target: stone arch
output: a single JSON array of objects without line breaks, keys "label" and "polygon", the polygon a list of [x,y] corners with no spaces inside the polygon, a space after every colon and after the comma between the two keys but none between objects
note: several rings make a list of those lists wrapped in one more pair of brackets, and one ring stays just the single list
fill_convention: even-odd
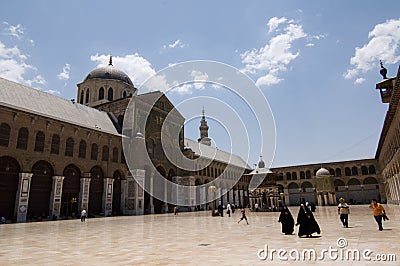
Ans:
[{"label": "stone arch", "polygon": [[98,100],[103,100],[104,98],[104,88],[102,87],[100,87],[98,95]]},{"label": "stone arch", "polygon": [[372,177],[368,177],[364,179],[363,184],[378,184],[378,182],[376,178]]},{"label": "stone arch", "polygon": [[351,185],[359,185],[362,183],[356,178],[351,178],[348,182],[349,187]]},{"label": "stone arch", "polygon": [[16,195],[18,189],[19,179],[19,174],[22,170],[18,161],[12,157],[6,156],[2,156],[0,159],[0,213],[7,219],[12,219],[14,215],[14,211]]},{"label": "stone arch", "polygon": [[113,174],[113,180],[114,178],[113,185],[113,191],[112,210],[112,214],[115,215],[121,215],[121,202],[122,202],[121,198],[122,186],[121,182],[124,178],[122,171],[118,170],[115,170]]},{"label": "stone arch", "polygon": [[334,186],[337,187],[341,186],[345,186],[345,182],[344,181],[339,179],[335,179],[334,182]]},{"label": "stone arch", "polygon": [[108,90],[108,93],[107,98],[109,101],[113,101],[113,96],[114,94],[113,89],[111,86]]},{"label": "stone arch", "polygon": [[374,165],[370,165],[369,168],[369,174],[376,174],[375,166]]},{"label": "stone arch", "polygon": [[341,168],[336,168],[335,171],[335,176],[340,177],[342,176]]},{"label": "stone arch", "polygon": [[288,189],[298,189],[299,187],[297,183],[293,182],[291,182],[290,184],[289,182]]},{"label": "stone arch", "polygon": [[53,181],[52,177],[54,174],[53,168],[49,162],[42,160],[36,162],[33,166],[31,171],[33,174],[31,178],[29,197],[28,210],[28,215],[31,218],[35,218],[40,221],[44,218],[48,217],[50,212],[49,208],[51,192],[52,192],[52,185]]},{"label": "stone arch", "polygon": [[9,141],[11,130],[10,126],[6,123],[1,123],[0,128],[0,146],[8,147],[9,143]]},{"label": "stone arch", "polygon": [[78,166],[73,164],[69,164],[64,168],[63,173],[64,178],[63,183],[61,206],[60,216],[63,217],[68,218],[69,215],[73,217],[78,215],[79,208],[78,207],[78,202],[80,189],[80,185],[81,171]]},{"label": "stone arch", "polygon": [[313,187],[312,183],[311,183],[307,181],[306,181],[301,184],[301,188],[305,189],[306,188],[313,188]]},{"label": "stone arch", "polygon": [[89,199],[89,203],[88,210],[87,210],[90,215],[100,215],[100,213],[102,213],[103,196],[104,184],[104,172],[101,167],[97,166],[95,166],[91,168],[90,172],[91,182],[90,180]]}]

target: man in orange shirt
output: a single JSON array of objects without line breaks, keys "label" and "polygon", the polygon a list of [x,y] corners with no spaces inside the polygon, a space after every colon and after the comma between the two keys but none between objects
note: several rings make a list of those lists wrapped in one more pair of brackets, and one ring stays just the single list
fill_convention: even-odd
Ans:
[{"label": "man in orange shirt", "polygon": [[376,221],[379,227],[380,232],[381,231],[383,230],[382,223],[382,218],[385,213],[385,210],[383,206],[379,203],[378,203],[376,199],[372,199],[370,207],[373,211],[373,214]]}]

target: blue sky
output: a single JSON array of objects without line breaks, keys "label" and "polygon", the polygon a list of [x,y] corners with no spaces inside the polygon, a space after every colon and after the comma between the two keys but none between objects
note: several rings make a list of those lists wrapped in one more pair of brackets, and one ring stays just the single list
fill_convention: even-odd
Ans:
[{"label": "blue sky", "polygon": [[[276,151],[273,166],[282,166],[334,161],[370,158],[374,156],[387,105],[381,103],[379,94],[374,85],[382,79],[379,73],[379,59],[382,59],[390,77],[396,74],[400,59],[399,45],[400,41],[400,1],[387,1],[187,1],[11,1],[1,7],[0,14],[0,76],[68,99],[76,98],[76,84],[81,82],[88,73],[98,66],[107,63],[109,54],[113,55],[114,66],[126,72],[138,87],[150,76],[169,65],[189,60],[214,60],[230,65],[243,71],[258,85],[269,102],[276,123]],[[217,96],[211,86],[200,88],[192,86],[170,97],[174,103],[199,95]],[[219,148],[229,150],[230,144],[226,142],[227,134],[210,118],[210,136]],[[186,126],[186,137],[198,139],[198,120],[192,120]],[[257,162],[259,154],[250,154],[250,165]]]}]

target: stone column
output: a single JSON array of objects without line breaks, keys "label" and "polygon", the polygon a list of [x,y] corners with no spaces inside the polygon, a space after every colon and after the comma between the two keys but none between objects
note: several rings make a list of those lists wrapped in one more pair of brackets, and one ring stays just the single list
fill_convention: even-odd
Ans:
[{"label": "stone column", "polygon": [[62,195],[63,181],[65,177],[63,176],[53,176],[52,179],[53,179],[52,188],[50,199],[50,217],[55,216],[58,218],[60,215],[61,201]]},{"label": "stone column", "polygon": [[164,183],[164,198],[163,211],[164,213],[168,213],[168,182],[169,182],[165,177],[163,181]]},{"label": "stone column", "polygon": [[154,214],[154,205],[153,201],[154,189],[154,172],[152,172],[150,178],[150,203],[149,201],[150,213],[153,214]]},{"label": "stone column", "polygon": [[239,191],[237,188],[235,191],[235,195],[234,193],[235,197],[235,205],[238,206],[239,206],[239,197],[240,199]]},{"label": "stone column", "polygon": [[[145,170],[137,169],[133,171],[132,170],[133,177],[134,175],[133,186],[133,193],[135,209],[135,214],[138,215],[143,215],[144,213],[144,197],[145,177]],[[153,208],[153,213],[154,211],[154,206]],[[136,194],[135,196],[135,192],[136,190]],[[149,198],[152,199],[152,197]]]},{"label": "stone column", "polygon": [[222,190],[222,196],[223,194],[222,199],[222,204],[226,206],[228,201],[227,193],[227,189],[225,188],[223,189]]},{"label": "stone column", "polygon": [[90,173],[84,173],[83,176],[85,177],[81,178],[80,187],[79,199],[79,203],[78,208],[79,206],[79,212],[83,210],[84,209],[89,213],[88,207],[89,199],[89,195],[90,183],[91,179],[90,177]]},{"label": "stone column", "polygon": [[15,213],[17,220],[17,222],[25,222],[27,214],[29,198],[30,188],[31,182],[31,178],[33,175],[33,173],[19,173],[19,181],[18,188],[16,196],[16,200]]},{"label": "stone column", "polygon": [[327,193],[328,194],[327,192],[323,192],[324,201],[326,206],[329,205],[328,197]]},{"label": "stone column", "polygon": [[202,207],[200,208],[206,209],[206,203],[207,199],[206,198],[207,189],[204,185],[204,187],[200,188],[200,202],[203,204],[199,205]]},{"label": "stone column", "polygon": [[108,178],[104,178],[104,183],[103,194],[102,199],[103,197],[102,209],[105,217],[113,215],[112,214],[112,209],[113,189],[113,185],[114,179],[110,177],[106,177]]},{"label": "stone column", "polygon": [[318,206],[323,206],[324,204],[323,203],[322,192],[318,192],[317,197]]}]

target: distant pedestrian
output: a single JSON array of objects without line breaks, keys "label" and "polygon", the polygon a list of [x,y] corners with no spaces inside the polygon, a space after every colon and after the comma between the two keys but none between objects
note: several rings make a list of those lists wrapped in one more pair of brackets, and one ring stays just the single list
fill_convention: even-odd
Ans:
[{"label": "distant pedestrian", "polygon": [[350,213],[350,209],[346,202],[345,202],[344,198],[340,198],[339,201],[340,202],[338,206],[338,215],[340,215],[340,219],[344,227],[348,228],[348,217]]},{"label": "distant pedestrian", "polygon": [[178,209],[175,205],[174,210],[174,215],[178,215]]},{"label": "distant pedestrian", "polygon": [[313,233],[317,233],[320,234],[320,230],[319,226],[314,217],[310,209],[308,208],[303,204],[301,204],[297,218],[297,222],[296,225],[301,225],[299,226],[298,235],[300,237],[306,234],[306,237],[311,237]]},{"label": "distant pedestrian", "polygon": [[383,230],[382,221],[383,216],[386,216],[384,207],[379,203],[378,203],[376,199],[372,199],[371,204],[369,207],[370,208],[373,210],[373,214],[374,218],[378,225],[378,229],[381,231]]},{"label": "distant pedestrian", "polygon": [[282,233],[286,234],[284,235],[289,235],[293,233],[294,229],[294,220],[291,213],[287,207],[286,205],[283,205],[279,218],[278,223],[279,221],[282,225]]},{"label": "distant pedestrian", "polygon": [[236,208],[235,204],[232,204],[231,206],[232,212],[232,214],[235,213]]},{"label": "distant pedestrian", "polygon": [[222,218],[223,216],[223,207],[221,203],[219,204],[217,210],[218,208],[218,213]]},{"label": "distant pedestrian", "polygon": [[227,208],[227,214],[230,218],[231,214],[230,216],[232,210],[231,207],[230,203],[228,201],[227,205],[226,210]]},{"label": "distant pedestrian", "polygon": [[246,223],[249,224],[245,213],[245,208],[242,208],[241,211],[242,216],[240,220],[239,219],[238,224],[244,219],[245,221],[246,219]]},{"label": "distant pedestrian", "polygon": [[0,219],[0,223],[3,224],[7,223],[6,222],[6,220],[4,216],[3,215]]},{"label": "distant pedestrian", "polygon": [[259,205],[257,204],[259,203],[255,203],[254,208],[255,206],[255,211],[258,212]]},{"label": "distant pedestrian", "polygon": [[81,213],[81,222],[86,222],[87,214],[87,213],[85,209],[83,209]]}]

